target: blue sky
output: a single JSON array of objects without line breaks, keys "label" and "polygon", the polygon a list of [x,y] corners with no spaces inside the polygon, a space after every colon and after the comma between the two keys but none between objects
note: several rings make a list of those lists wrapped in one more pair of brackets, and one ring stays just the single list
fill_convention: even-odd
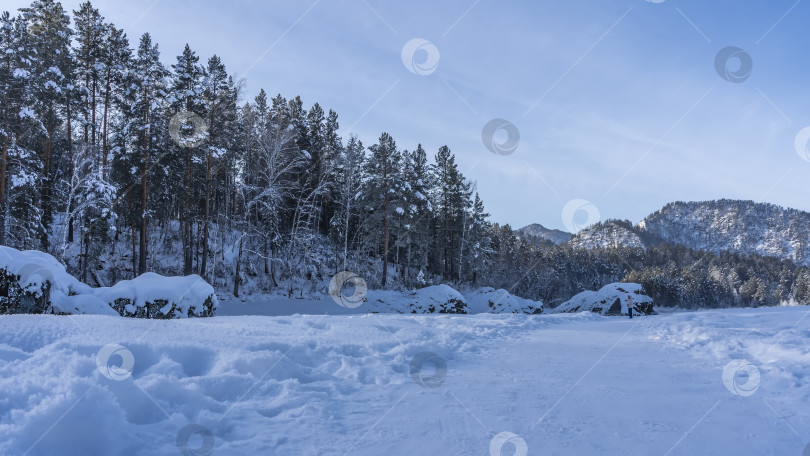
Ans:
[{"label": "blue sky", "polygon": [[[149,31],[160,46],[165,63],[173,63],[187,41],[203,60],[218,53],[230,72],[246,79],[246,96],[252,98],[260,88],[289,97],[300,94],[307,106],[315,102],[339,112],[343,138],[354,132],[369,146],[384,131],[390,132],[401,148],[413,149],[420,142],[432,156],[445,143],[453,150],[464,174],[475,181],[493,221],[519,227],[536,221],[554,229],[573,225],[562,216],[571,200],[587,200],[601,217],[637,221],[671,201],[728,198],[752,199],[810,211],[810,161],[802,159],[793,144],[798,133],[810,124],[810,34],[806,33],[810,3],[793,0],[746,1],[732,0],[666,0],[658,3],[642,0],[499,1],[469,0],[390,2],[375,0],[238,1],[224,2],[180,0],[93,2],[106,18],[126,30],[134,47],[142,33]],[[493,118],[508,119],[520,132],[519,148],[511,155],[494,155],[482,144],[482,127]],[[402,46],[415,37],[432,42],[440,57],[434,72],[423,76],[410,72],[401,59]],[[745,82],[726,82],[715,69],[715,56],[726,46],[737,46],[750,55],[754,67]],[[29,2],[6,0],[3,9],[15,9]],[[581,210],[574,227],[595,212]],[[740,63],[733,58],[727,68],[734,72]],[[62,1],[72,11],[80,1]],[[421,50],[415,57],[418,64],[426,56]]]}]

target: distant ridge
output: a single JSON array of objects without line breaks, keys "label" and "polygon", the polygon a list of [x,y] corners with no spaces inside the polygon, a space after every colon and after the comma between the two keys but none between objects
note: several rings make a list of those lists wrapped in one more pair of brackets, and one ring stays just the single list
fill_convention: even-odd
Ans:
[{"label": "distant ridge", "polygon": [[645,247],[662,243],[715,252],[725,251],[744,254],[753,254],[789,260],[804,266],[810,266],[810,213],[794,209],[784,208],[776,205],[751,201],[721,199],[716,201],[690,202],[677,202],[671,203],[647,217],[634,227],[630,221],[606,221],[585,229],[570,239],[569,244],[575,248],[624,247]]},{"label": "distant ridge", "polygon": [[549,241],[555,244],[562,244],[567,242],[572,238],[572,234],[564,231],[553,229],[549,229],[539,224],[535,223],[524,227],[517,230],[518,235],[525,237],[533,237]]}]

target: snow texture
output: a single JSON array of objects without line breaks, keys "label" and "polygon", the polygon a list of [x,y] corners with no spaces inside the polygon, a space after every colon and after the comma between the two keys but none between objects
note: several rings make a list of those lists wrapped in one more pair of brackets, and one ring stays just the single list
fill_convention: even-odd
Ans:
[{"label": "snow texture", "polygon": [[[660,455],[723,454],[800,455],[809,441],[810,355],[805,306],[664,314],[642,319],[610,319],[591,313],[536,315],[444,315],[256,316],[156,321],[95,316],[9,315],[0,317],[0,455],[175,455],[191,429],[199,431],[188,446],[198,448],[210,435],[211,454],[413,455],[430,454],[455,455],[489,454],[494,437],[510,431],[525,442],[529,454],[656,454]],[[734,392],[749,381],[724,377],[724,371],[745,362],[752,364],[759,378],[749,397]],[[423,373],[418,362],[433,357],[435,370]]]}]

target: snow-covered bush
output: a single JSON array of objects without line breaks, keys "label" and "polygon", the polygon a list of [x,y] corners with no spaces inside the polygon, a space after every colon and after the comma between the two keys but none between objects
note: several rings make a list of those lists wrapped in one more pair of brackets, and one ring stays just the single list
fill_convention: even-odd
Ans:
[{"label": "snow-covered bush", "polygon": [[501,289],[495,289],[491,287],[485,287],[465,293],[465,296],[471,313],[504,313],[527,314],[539,314],[543,312],[543,305],[542,301],[535,301],[523,298],[510,294],[507,290]]},{"label": "snow-covered bush", "polygon": [[191,275],[183,277],[167,277],[154,273],[145,273],[134,279],[121,281],[111,287],[99,288],[94,290],[94,295],[114,309],[122,316],[143,318],[162,319],[193,317],[208,317],[213,316],[218,302],[213,287],[198,275]]},{"label": "snow-covered bush", "polygon": [[627,298],[632,296],[636,309],[634,313],[647,315],[654,314],[653,298],[643,294],[643,289],[640,284],[630,283],[612,283],[602,288],[598,291],[583,291],[554,309],[555,313],[570,313],[584,311],[589,311],[606,315],[627,315]]}]

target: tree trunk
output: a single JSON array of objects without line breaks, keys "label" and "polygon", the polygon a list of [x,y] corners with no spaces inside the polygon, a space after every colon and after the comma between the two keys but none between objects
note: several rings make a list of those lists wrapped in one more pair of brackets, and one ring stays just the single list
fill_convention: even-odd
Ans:
[{"label": "tree trunk", "polygon": [[139,275],[146,272],[147,254],[148,254],[147,247],[148,210],[148,196],[147,175],[149,159],[148,148],[144,153],[142,168],[141,185],[141,223],[139,249],[138,270]]},{"label": "tree trunk", "polygon": [[[68,167],[69,165],[68,175],[71,180],[70,186],[70,190],[72,193],[72,181],[74,174],[73,145],[72,142],[72,124],[70,92],[68,90],[67,101],[67,127]],[[74,239],[73,227],[74,223],[72,215],[72,197],[66,211],[69,215],[67,231],[67,242],[72,243]]]},{"label": "tree trunk", "polygon": [[242,253],[243,239],[244,235],[240,237],[239,244],[239,249],[236,264],[234,280],[234,287],[233,291],[234,297],[239,297],[240,274]]},{"label": "tree trunk", "polygon": [[102,142],[103,140],[102,155],[102,179],[106,180],[107,163],[108,153],[108,113],[110,93],[111,87],[109,69],[108,72],[105,84],[104,108],[103,115],[103,135]]},{"label": "tree trunk", "polygon": [[209,231],[210,203],[211,171],[211,165],[212,155],[209,147],[207,158],[206,187],[205,199],[204,222],[203,234],[202,259],[200,270],[201,277],[205,278],[208,253]]},{"label": "tree trunk", "polygon": [[182,237],[184,265],[184,275],[190,275],[192,272],[192,261],[193,257],[192,246],[192,232],[191,209],[192,208],[191,195],[192,191],[191,186],[192,175],[191,177],[191,153],[190,148],[185,148],[185,171],[184,184],[185,188],[184,207],[182,221],[183,225],[182,230]]},{"label": "tree trunk", "polygon": [[387,191],[384,200],[384,225],[383,266],[381,286],[384,288],[386,284],[387,278],[388,255],[389,233],[389,226],[388,203]]}]

